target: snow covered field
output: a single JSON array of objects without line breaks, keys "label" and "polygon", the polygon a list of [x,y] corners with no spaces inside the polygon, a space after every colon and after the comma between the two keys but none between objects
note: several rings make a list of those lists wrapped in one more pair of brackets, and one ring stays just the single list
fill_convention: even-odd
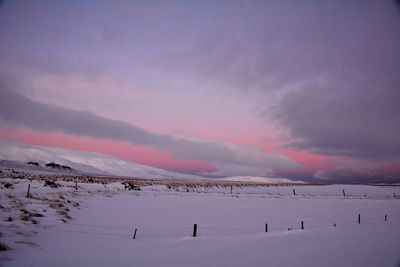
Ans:
[{"label": "snow covered field", "polygon": [[[127,190],[121,182],[93,183],[79,182],[76,190],[74,181],[55,181],[56,186],[50,182],[44,187],[46,179],[37,180],[2,178],[0,188],[0,221],[1,242],[7,245],[10,249],[0,252],[2,266],[400,266],[400,186],[337,185],[317,186],[298,185],[294,186],[274,186],[233,184],[232,188],[228,182],[218,184],[151,183],[139,185],[141,190]],[[194,224],[198,224],[197,237],[192,237]],[[28,185],[30,183],[30,197],[26,198]],[[136,240],[132,237],[137,227]],[[362,216],[358,225],[358,214]],[[301,220],[305,229],[301,231]],[[268,222],[268,233],[264,231]]]}]

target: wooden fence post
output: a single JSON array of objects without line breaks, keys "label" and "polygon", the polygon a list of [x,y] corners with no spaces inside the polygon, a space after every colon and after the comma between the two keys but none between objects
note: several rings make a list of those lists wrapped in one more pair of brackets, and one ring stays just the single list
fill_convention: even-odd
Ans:
[{"label": "wooden fence post", "polygon": [[232,196],[233,189],[233,186],[231,184],[230,188],[230,192]]},{"label": "wooden fence post", "polygon": [[78,190],[77,181],[75,181],[75,190]]},{"label": "wooden fence post", "polygon": [[344,189],[343,190],[343,196],[346,197]]},{"label": "wooden fence post", "polygon": [[385,221],[387,221],[387,215],[385,215]]},{"label": "wooden fence post", "polygon": [[304,230],[304,223],[305,222],[301,221],[301,229]]},{"label": "wooden fence post", "polygon": [[134,235],[133,234],[133,239],[135,239],[136,238],[137,228],[135,228]]},{"label": "wooden fence post", "polygon": [[268,224],[266,222],[265,227],[265,232],[268,232]]},{"label": "wooden fence post", "polygon": [[197,235],[197,224],[194,224],[193,233],[193,237],[196,237]]},{"label": "wooden fence post", "polygon": [[27,198],[31,197],[30,196],[30,184],[28,184]]},{"label": "wooden fence post", "polygon": [[293,194],[296,195],[295,189],[293,189]]},{"label": "wooden fence post", "polygon": [[360,224],[360,214],[358,214],[358,224]]}]

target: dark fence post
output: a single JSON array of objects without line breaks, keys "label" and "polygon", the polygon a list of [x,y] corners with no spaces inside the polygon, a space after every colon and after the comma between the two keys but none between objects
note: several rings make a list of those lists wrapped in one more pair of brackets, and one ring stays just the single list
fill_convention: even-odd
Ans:
[{"label": "dark fence post", "polygon": [[293,189],[293,194],[296,195],[295,189]]},{"label": "dark fence post", "polygon": [[268,224],[266,222],[265,227],[265,232],[268,232]]},{"label": "dark fence post", "polygon": [[387,221],[387,215],[385,215],[385,221]]},{"label": "dark fence post", "polygon": [[77,181],[75,181],[75,189],[78,190]]},{"label": "dark fence post", "polygon": [[358,214],[358,224],[360,224],[360,214]]},{"label": "dark fence post", "polygon": [[27,198],[31,197],[30,196],[30,184],[28,184]]},{"label": "dark fence post", "polygon": [[134,235],[133,234],[133,239],[135,239],[136,238],[137,228],[135,228]]},{"label": "dark fence post", "polygon": [[197,224],[194,224],[193,233],[193,237],[196,237],[197,235]]},{"label": "dark fence post", "polygon": [[304,230],[304,223],[305,222],[301,221],[301,229]]},{"label": "dark fence post", "polygon": [[343,190],[343,196],[346,197],[344,189]]},{"label": "dark fence post", "polygon": [[232,196],[233,190],[233,186],[231,184],[230,188],[230,192]]}]

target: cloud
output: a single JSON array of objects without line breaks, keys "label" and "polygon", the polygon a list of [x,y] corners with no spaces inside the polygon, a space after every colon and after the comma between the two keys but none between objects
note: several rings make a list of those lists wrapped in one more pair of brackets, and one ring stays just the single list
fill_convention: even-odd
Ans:
[{"label": "cloud", "polygon": [[[298,56],[288,68],[291,72],[301,69],[302,77],[297,77],[297,83],[291,82],[293,88],[282,90],[279,101],[270,110],[274,117],[289,133],[292,140],[284,147],[299,150],[310,150],[315,153],[334,156],[348,156],[367,160],[390,161],[400,157],[400,110],[398,106],[400,79],[400,51],[400,34],[395,28],[400,27],[400,14],[390,2],[360,2],[358,6],[353,6],[349,13],[337,14],[334,8],[330,21],[323,21],[311,27],[296,41],[297,45],[303,47],[303,56]],[[295,48],[288,54],[299,54],[299,50]],[[282,87],[285,88],[285,83],[281,82]],[[346,32],[339,30],[346,28]],[[319,26],[323,31],[318,30]]]},{"label": "cloud", "polygon": [[382,164],[372,164],[365,162],[361,162],[348,161],[341,164],[343,164],[331,170],[318,170],[313,174],[313,178],[322,181],[332,183],[374,183],[378,182],[385,183],[385,182],[389,183],[398,182],[399,180],[399,165],[394,165],[390,166]]},{"label": "cloud", "polygon": [[344,182],[367,181],[371,178],[376,176],[372,173],[378,168],[375,166],[371,166],[363,165],[365,166],[357,165],[351,165],[347,166],[340,166],[334,169],[330,170],[321,170],[317,171],[313,174],[313,178],[330,182]]},{"label": "cloud", "polygon": [[0,120],[8,124],[24,126],[36,130],[48,132],[62,132],[73,135],[107,139],[125,142],[135,145],[148,146],[164,152],[169,152],[174,158],[210,162],[218,168],[216,175],[242,175],[250,173],[253,175],[268,176],[275,170],[284,169],[294,170],[303,166],[289,158],[279,154],[267,153],[255,146],[241,146],[229,143],[216,142],[199,139],[176,137],[152,133],[134,125],[102,117],[90,112],[73,110],[54,105],[41,103],[30,99],[17,92],[7,89],[4,83],[0,89]]},{"label": "cloud", "polygon": [[316,88],[309,89],[305,88],[301,91],[289,94],[282,102],[277,112],[281,122],[288,127],[292,136],[301,140],[290,143],[286,147],[297,149],[310,149],[316,153],[331,155],[348,156],[373,160],[392,160],[400,157],[400,110],[396,99],[400,99],[400,91],[394,86],[388,87],[383,86],[371,87],[367,86],[360,90],[347,87],[338,90],[334,87]]},{"label": "cloud", "polygon": [[232,4],[225,12],[224,17],[231,28],[214,17],[210,19],[218,22],[213,29],[200,35],[198,44],[178,52],[164,51],[155,57],[154,68],[162,67],[181,76],[182,71],[202,80],[213,82],[221,87],[226,86],[242,92],[258,92],[260,101],[259,106],[264,110],[263,115],[268,123],[278,123],[289,136],[285,149],[308,150],[318,154],[334,156],[346,156],[369,160],[390,161],[400,157],[400,110],[398,102],[400,98],[400,30],[400,15],[394,1],[353,1],[339,2],[331,1],[287,3],[281,2],[244,3],[242,9]]},{"label": "cloud", "polygon": [[217,24],[210,31],[200,33],[197,40],[198,44],[176,52],[166,51],[157,56],[153,67],[163,66],[167,70],[175,69],[177,75],[188,72],[202,80],[213,82],[219,86],[223,84],[242,92],[257,91],[267,123],[278,123],[289,133],[290,139],[285,147],[297,150],[310,150],[315,153],[333,156],[347,156],[371,160],[387,161],[400,157],[400,110],[398,106],[400,79],[400,55],[399,51],[400,43],[400,14],[392,1],[300,2],[283,2],[245,2],[241,5],[231,5],[223,12],[225,23],[212,16],[210,20]]}]

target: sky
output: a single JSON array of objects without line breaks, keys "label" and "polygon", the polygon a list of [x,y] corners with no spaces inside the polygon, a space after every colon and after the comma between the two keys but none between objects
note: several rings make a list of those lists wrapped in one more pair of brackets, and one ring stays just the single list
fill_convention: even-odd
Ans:
[{"label": "sky", "polygon": [[267,177],[278,177],[329,183],[400,182],[400,14],[400,3],[396,1],[369,1],[365,0],[331,1],[314,0],[304,1],[239,1],[27,1],[0,1],[0,138],[34,144],[105,153],[123,159],[164,169],[213,177],[249,175]]}]

